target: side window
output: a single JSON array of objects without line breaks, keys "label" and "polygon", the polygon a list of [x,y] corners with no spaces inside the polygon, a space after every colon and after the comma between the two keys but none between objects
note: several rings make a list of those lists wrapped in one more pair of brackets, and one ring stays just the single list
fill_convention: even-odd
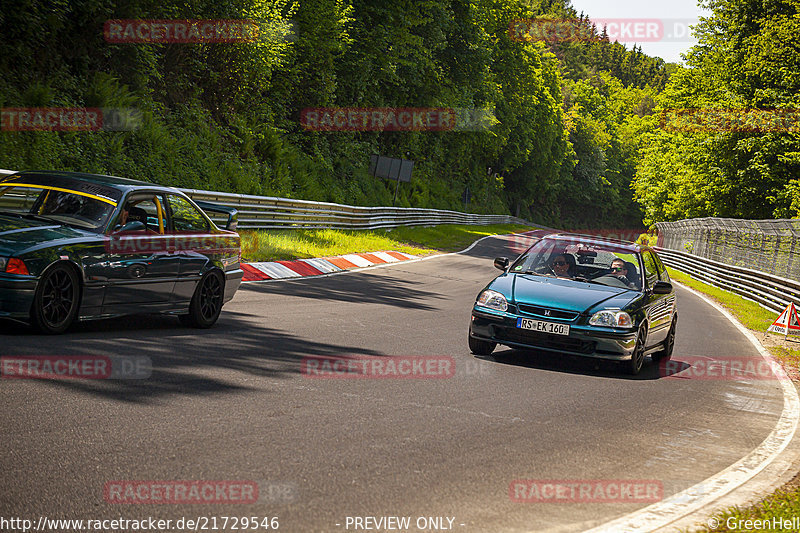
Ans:
[{"label": "side window", "polygon": [[145,229],[150,232],[162,233],[164,225],[163,220],[163,210],[159,208],[161,200],[156,196],[135,196],[127,198],[119,215],[115,225],[116,230],[128,222],[139,221],[145,225]]},{"label": "side window", "polygon": [[178,233],[206,233],[209,229],[208,223],[201,213],[195,207],[182,197],[174,195],[169,195],[168,200],[172,216],[173,228]]},{"label": "side window", "polygon": [[658,270],[655,261],[650,251],[644,251],[642,254],[642,258],[648,287],[652,287],[658,279]]},{"label": "side window", "polygon": [[671,281],[668,273],[663,263],[658,255],[652,254],[655,259],[658,270],[659,278],[663,281],[669,282]]}]

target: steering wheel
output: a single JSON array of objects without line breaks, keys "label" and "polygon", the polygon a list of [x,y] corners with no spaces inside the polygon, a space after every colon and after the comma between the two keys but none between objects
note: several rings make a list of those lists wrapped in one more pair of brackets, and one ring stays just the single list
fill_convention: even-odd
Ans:
[{"label": "steering wheel", "polygon": [[628,281],[622,281],[628,279],[624,277],[615,276],[610,274],[606,274],[595,279],[599,282],[609,286],[623,288],[630,288]]}]

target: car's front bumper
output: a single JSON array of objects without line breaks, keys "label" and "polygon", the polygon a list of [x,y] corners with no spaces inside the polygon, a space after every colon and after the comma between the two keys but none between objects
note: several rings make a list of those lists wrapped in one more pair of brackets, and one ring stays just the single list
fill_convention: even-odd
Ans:
[{"label": "car's front bumper", "polygon": [[[513,348],[536,349],[581,356],[621,361],[630,359],[636,343],[636,331],[580,325],[569,322],[552,320],[552,322],[565,323],[570,325],[569,335],[557,335],[521,329],[516,326],[518,316],[513,314],[487,311],[476,307],[473,311],[470,327],[470,335],[474,338],[508,346]],[[532,317],[525,317],[540,320],[548,320]]]},{"label": "car's front bumper", "polygon": [[0,317],[22,319],[28,319],[37,284],[37,280],[35,277],[0,274]]}]

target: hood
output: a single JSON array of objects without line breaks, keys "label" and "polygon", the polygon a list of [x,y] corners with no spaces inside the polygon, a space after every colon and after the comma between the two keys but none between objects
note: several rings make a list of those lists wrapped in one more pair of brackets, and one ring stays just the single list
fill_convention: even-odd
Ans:
[{"label": "hood", "polygon": [[0,215],[0,255],[18,255],[35,246],[45,245],[58,241],[86,237],[94,234],[63,225],[30,219],[25,219],[12,216]]},{"label": "hood", "polygon": [[[625,303],[636,297],[638,293],[625,289],[597,284],[523,274],[514,274],[509,276],[511,297],[513,302],[530,304],[579,312],[583,312],[608,300],[614,300],[615,306],[623,307]],[[509,290],[504,293],[509,294]]]}]

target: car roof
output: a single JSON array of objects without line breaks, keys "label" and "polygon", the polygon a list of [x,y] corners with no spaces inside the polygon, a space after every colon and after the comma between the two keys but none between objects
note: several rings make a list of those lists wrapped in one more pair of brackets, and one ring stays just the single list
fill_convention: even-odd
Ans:
[{"label": "car roof", "polygon": [[568,241],[584,243],[591,245],[602,246],[606,245],[610,246],[633,253],[637,253],[650,248],[646,246],[622,240],[610,238],[600,237],[593,235],[574,233],[558,232],[545,235],[543,238],[553,239],[559,241]]},{"label": "car roof", "polygon": [[2,178],[7,179],[17,176],[38,179],[56,178],[62,180],[72,180],[77,183],[80,182],[87,182],[114,188],[123,191],[135,188],[147,187],[161,189],[171,189],[171,188],[148,182],[107,175],[94,174],[79,172],[57,171],[45,171],[34,170],[30,171],[22,171]]}]

